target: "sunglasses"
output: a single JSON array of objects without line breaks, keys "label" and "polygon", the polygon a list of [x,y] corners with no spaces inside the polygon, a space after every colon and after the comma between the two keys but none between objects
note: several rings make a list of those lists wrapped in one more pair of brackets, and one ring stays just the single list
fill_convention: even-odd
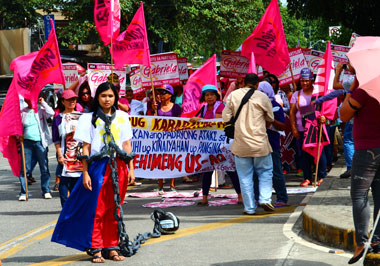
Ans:
[{"label": "sunglasses", "polygon": [[82,95],[90,95],[90,92],[83,92]]},{"label": "sunglasses", "polygon": [[169,92],[165,90],[159,90],[157,93],[160,95],[164,95],[169,94]]}]

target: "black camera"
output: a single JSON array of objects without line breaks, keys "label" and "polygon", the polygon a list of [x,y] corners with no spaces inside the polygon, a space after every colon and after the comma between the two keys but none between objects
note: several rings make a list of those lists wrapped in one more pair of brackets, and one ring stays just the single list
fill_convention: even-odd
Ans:
[{"label": "black camera", "polygon": [[343,64],[342,68],[344,69],[342,70],[346,70],[347,68],[347,64]]}]

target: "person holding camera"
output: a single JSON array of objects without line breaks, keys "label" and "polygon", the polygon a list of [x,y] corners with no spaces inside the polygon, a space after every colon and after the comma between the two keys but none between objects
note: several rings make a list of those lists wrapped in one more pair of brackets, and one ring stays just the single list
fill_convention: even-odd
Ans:
[{"label": "person holding camera", "polygon": [[[303,149],[304,135],[306,119],[315,120],[315,110],[314,106],[311,102],[313,90],[314,76],[311,70],[306,67],[301,70],[300,75],[300,82],[302,89],[293,94],[290,104],[290,121],[293,137],[296,138],[297,148],[297,152],[300,156],[304,179],[300,186],[305,187],[309,186],[312,182],[312,167],[314,163],[314,157],[305,151]],[[323,149],[321,149],[321,156],[319,161],[318,174],[319,181],[318,182],[318,187],[323,181],[323,179],[326,175],[326,157]]]}]

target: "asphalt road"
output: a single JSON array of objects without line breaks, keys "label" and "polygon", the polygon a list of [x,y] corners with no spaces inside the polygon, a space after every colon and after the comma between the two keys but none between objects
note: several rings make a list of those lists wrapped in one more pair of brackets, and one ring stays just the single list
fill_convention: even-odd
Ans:
[{"label": "asphalt road", "polygon": [[[174,234],[148,240],[135,255],[117,264],[143,265],[219,265],[223,266],[246,265],[286,265],[305,266],[346,265],[351,254],[333,254],[329,248],[303,238],[299,219],[303,206],[313,193],[289,195],[289,206],[281,208],[270,214],[258,209],[260,214],[255,216],[242,216],[242,205],[229,205],[217,207],[174,207],[166,209],[174,213],[181,219],[180,229]],[[18,178],[13,176],[6,160],[1,157],[0,162],[0,258],[4,265],[92,265],[88,256],[76,250],[51,242],[51,235],[61,209],[58,192],[53,192],[53,199],[49,200],[42,199],[40,187],[38,166],[33,174],[38,182],[29,187],[31,192],[30,200],[26,202],[18,202],[19,185]],[[123,205],[127,231],[130,238],[153,229],[153,221],[149,218],[153,209],[141,207],[143,204],[160,200],[159,198],[145,199],[128,197],[127,202]],[[129,188],[128,193],[149,191],[156,186],[155,181],[145,179],[141,187]],[[191,192],[201,188],[201,183],[183,184],[178,178],[177,187],[179,192]],[[301,179],[296,176],[287,176],[287,187],[297,187]],[[53,178],[56,164],[53,146],[50,155],[50,171]],[[234,189],[217,190],[217,193],[234,194]],[[115,265],[116,262],[107,261],[104,265]],[[51,179],[51,188],[54,184],[54,178]]]}]

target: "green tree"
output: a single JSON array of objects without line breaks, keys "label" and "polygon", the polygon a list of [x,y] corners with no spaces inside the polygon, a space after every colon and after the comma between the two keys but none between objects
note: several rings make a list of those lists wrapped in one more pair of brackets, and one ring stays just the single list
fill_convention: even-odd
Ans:
[{"label": "green tree", "polygon": [[[323,22],[331,26],[339,25],[344,26],[343,33],[347,31],[354,31],[361,35],[379,35],[380,17],[379,15],[380,11],[380,1],[366,0],[356,1],[358,0],[337,0],[333,1],[329,0],[288,0],[288,6],[290,13],[295,15],[299,18],[312,19],[322,18]],[[343,38],[347,38],[345,33]]]}]

